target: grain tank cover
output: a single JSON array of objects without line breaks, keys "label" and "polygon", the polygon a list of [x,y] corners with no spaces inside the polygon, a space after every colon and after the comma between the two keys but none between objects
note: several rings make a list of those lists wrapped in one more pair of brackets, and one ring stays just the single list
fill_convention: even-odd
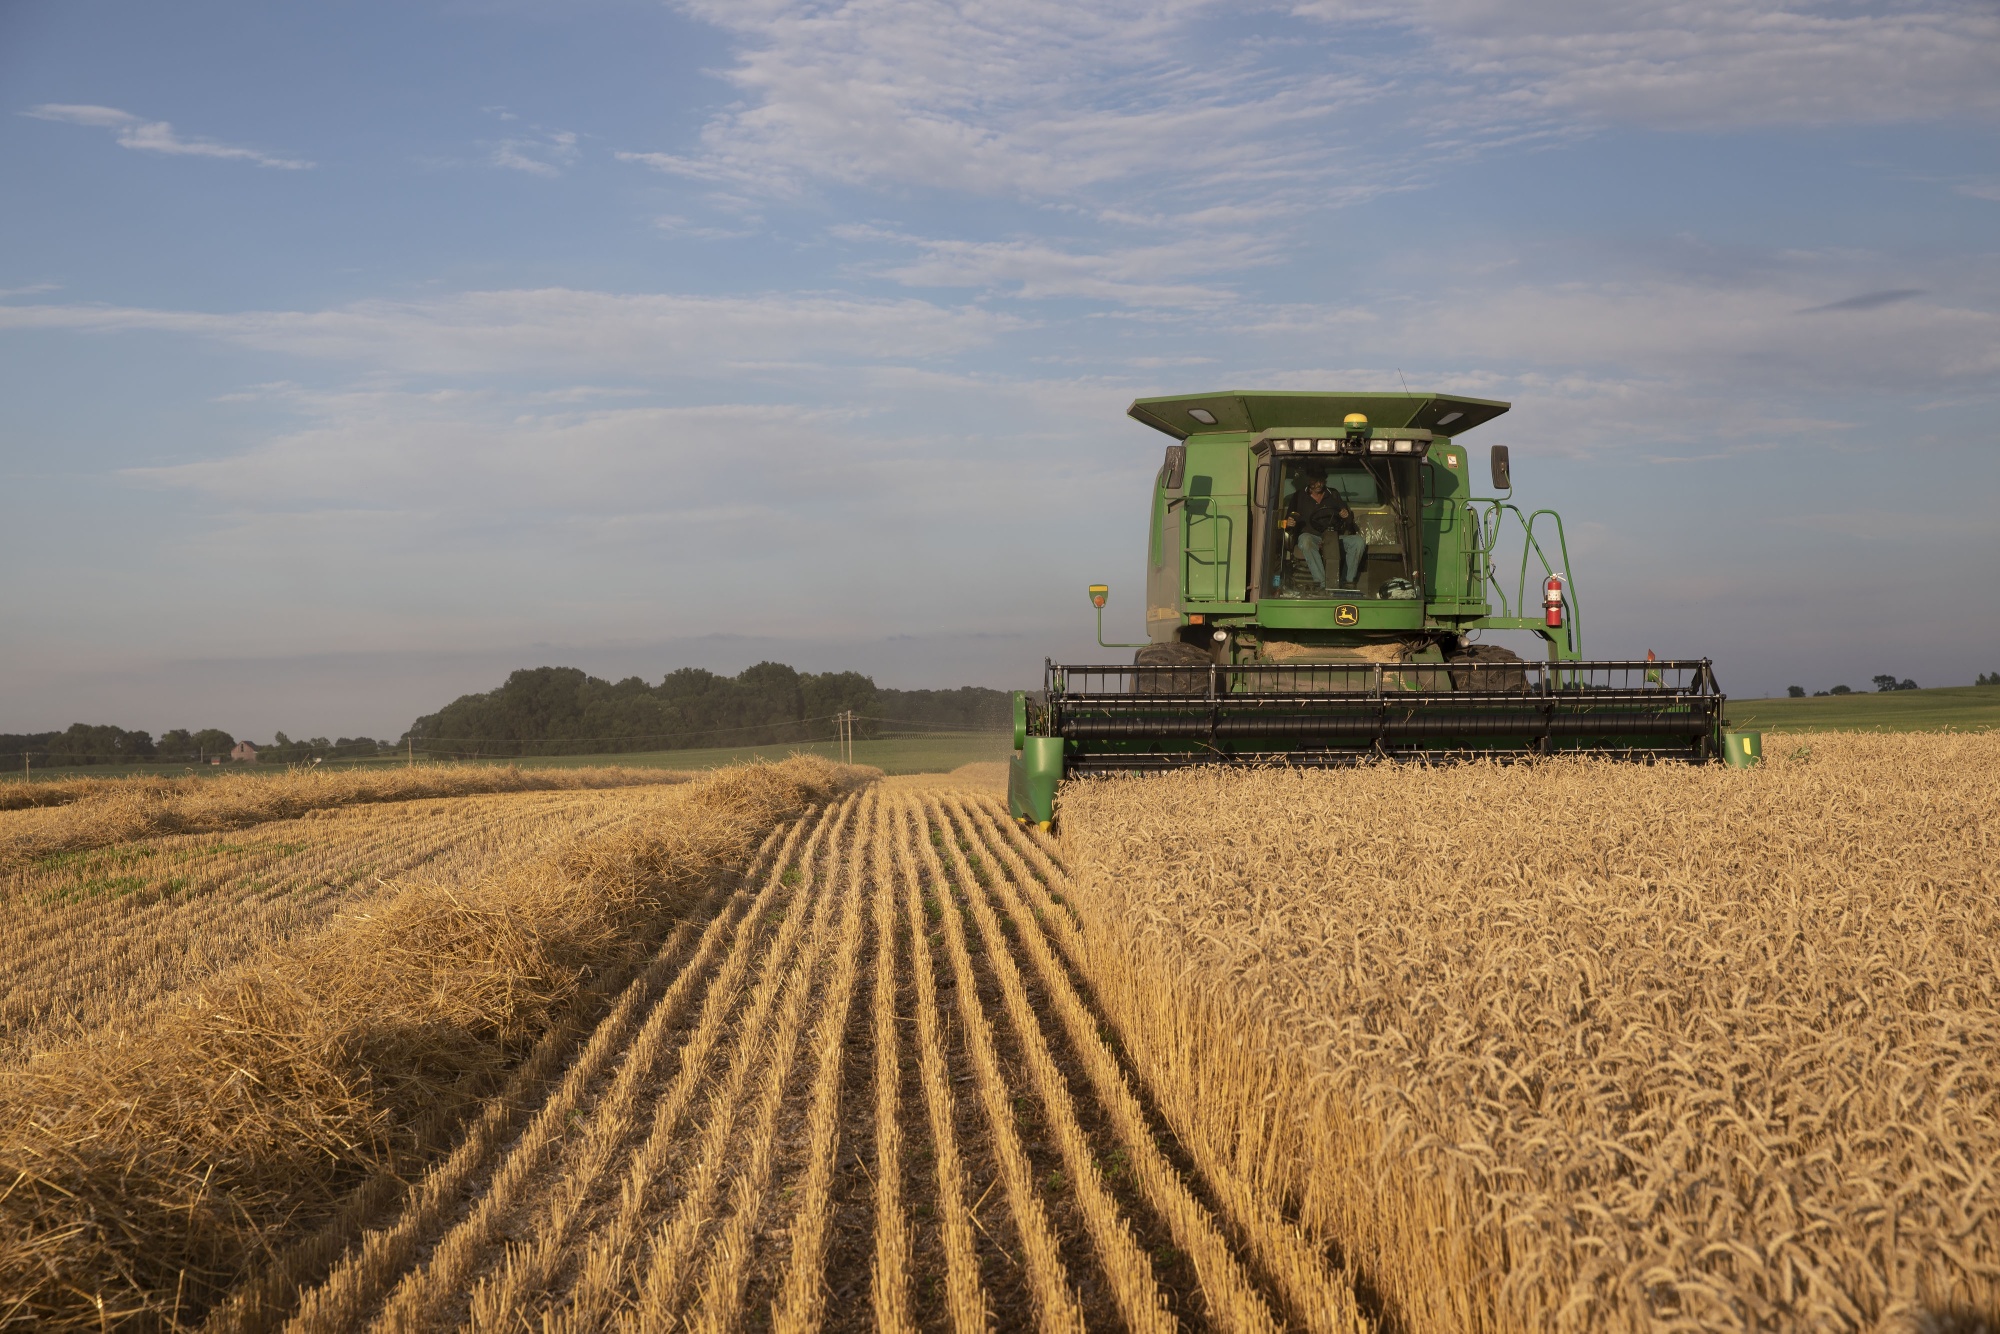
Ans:
[{"label": "grain tank cover", "polygon": [[1372,426],[1395,429],[1415,428],[1453,437],[1507,412],[1511,403],[1444,394],[1389,392],[1222,391],[1208,394],[1137,399],[1128,407],[1128,415],[1177,439],[1208,432],[1260,433],[1268,430],[1297,428],[1338,432],[1349,413],[1364,413]]}]

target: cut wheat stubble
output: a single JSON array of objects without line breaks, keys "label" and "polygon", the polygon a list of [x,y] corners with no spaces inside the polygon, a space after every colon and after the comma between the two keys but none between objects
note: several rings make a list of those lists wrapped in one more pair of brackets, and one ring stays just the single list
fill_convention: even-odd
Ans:
[{"label": "cut wheat stubble", "polygon": [[[827,1286],[825,1272],[827,1238],[836,1154],[839,1146],[839,1103],[850,1012],[864,921],[879,922],[879,911],[863,912],[876,896],[867,893],[867,873],[874,839],[863,840],[858,831],[863,824],[871,834],[880,824],[880,794],[872,790],[860,799],[860,817],[845,853],[844,910],[846,914],[832,988],[823,1003],[823,1016],[814,1038],[815,1075],[809,1097],[807,1167],[796,1187],[796,1201],[783,1280],[771,1313],[771,1328],[781,1334],[797,1334],[818,1329],[825,1317]],[[878,975],[875,989],[879,994],[884,978]]]},{"label": "cut wheat stubble", "polygon": [[[411,1207],[392,1227],[370,1236],[368,1245],[314,1294],[293,1327],[299,1333],[351,1328],[377,1298],[384,1282],[412,1260],[444,1215],[490,1170],[462,1219],[430,1251],[422,1264],[401,1281],[379,1315],[378,1326],[391,1329],[420,1327],[434,1322],[445,1307],[456,1302],[495,1248],[497,1227],[515,1208],[609,1064],[626,1054],[623,1045],[643,1012],[639,1043],[683,1014],[698,994],[723,946],[740,949],[746,940],[738,925],[765,905],[776,891],[777,871],[812,821],[801,820],[769,835],[746,877],[754,884],[762,868],[772,866],[755,895],[732,893],[732,901],[707,920],[691,958],[682,963],[674,940],[661,952],[661,975],[673,977],[663,993],[635,988],[594,1033],[565,1076],[494,1169],[482,1159],[497,1148],[504,1121],[485,1136],[476,1135],[424,1182]],[[504,1099],[487,1114],[504,1116],[509,1103]],[[657,995],[649,1011],[640,1011],[638,1002]]]},{"label": "cut wheat stubble", "polygon": [[[832,919],[839,897],[828,881],[840,836],[853,809],[853,799],[841,806],[821,853],[822,867],[801,886],[800,898],[811,900],[811,917],[797,958],[786,967],[774,956],[759,984],[750,1022],[732,1036],[739,1045],[726,1073],[716,1082],[673,1215],[654,1232],[640,1270],[636,1304],[619,1312],[619,1328],[631,1331],[670,1328],[691,1314],[705,1329],[736,1318],[734,1294],[769,1164],[771,1134],[796,1056],[813,984],[835,941]],[[717,1218],[716,1202],[727,1178],[731,1207],[703,1261],[701,1245]],[[741,1107],[744,1086],[758,1061],[764,1074],[750,1107]],[[744,1127],[735,1173],[729,1172],[732,1142],[739,1120]],[[806,903],[800,901],[793,910],[802,920]]]},{"label": "cut wheat stubble", "polygon": [[[947,802],[960,830],[992,854],[1012,874],[994,876],[990,884],[999,908],[1015,920],[1022,945],[1102,1107],[1116,1129],[1121,1147],[1130,1157],[1133,1174],[1150,1205],[1167,1220],[1178,1246],[1190,1256],[1200,1280],[1209,1320],[1222,1329],[1266,1332],[1277,1328],[1270,1309],[1208,1209],[1197,1200],[1154,1138],[1153,1130],[1116,1057],[1101,1035],[1101,1020],[1084,1003],[1044,935],[1044,924],[1054,920],[1067,927],[1070,919],[1051,902],[1046,909],[1023,898],[1037,882],[1024,859],[1002,831],[995,807],[955,796]],[[1289,1226],[1272,1217],[1232,1217],[1230,1223],[1250,1253],[1271,1271],[1292,1318],[1303,1328],[1328,1334],[1351,1334],[1366,1327],[1347,1283],[1327,1269]],[[1044,860],[1044,876],[1055,872]]]},{"label": "cut wheat stubble", "polygon": [[[1004,905],[1022,926],[1022,938],[1102,1102],[1117,1124],[1142,1186],[1175,1229],[1176,1241],[1196,1263],[1213,1318],[1229,1328],[1264,1329],[1272,1317],[1205,1208],[1195,1200],[1163,1154],[1118,1061],[1101,1036],[1101,1020],[1078,996],[1068,970],[1100,978],[1121,965],[1116,955],[1093,955],[1085,946],[1067,906],[1052,896],[1067,888],[1067,877],[1048,852],[989,803],[976,808],[961,800],[955,807],[982,842],[1014,872],[1012,880],[997,880]],[[1333,1267],[1299,1231],[1259,1198],[1205,1136],[1184,1141],[1203,1185],[1220,1203],[1232,1232],[1280,1291],[1290,1320],[1317,1334],[1345,1334],[1369,1325],[1356,1302],[1351,1277]],[[1049,946],[1044,931],[1061,942],[1063,962]]]},{"label": "cut wheat stubble", "polygon": [[[621,1063],[616,1078],[571,1131],[571,1142],[534,1199],[531,1241],[511,1246],[498,1273],[482,1280],[471,1296],[470,1323],[477,1330],[517,1325],[521,1313],[543,1305],[557,1270],[571,1261],[583,1213],[622,1153],[630,1157],[629,1144],[636,1130],[642,1090],[666,1052],[668,1036],[694,993],[691,986],[683,996],[671,997],[652,1012]],[[585,1258],[580,1287],[586,1291],[569,1302],[564,1318],[581,1319],[598,1291],[592,1266],[604,1267],[604,1249],[617,1235],[599,1237],[582,1247]],[[747,915],[734,923],[739,946],[746,946],[755,933],[742,930],[742,923],[768,910],[780,887],[781,872],[773,874]],[[729,968],[747,949],[724,965],[723,995],[733,995],[742,970]],[[702,1060],[709,1050],[708,1042],[683,1048],[683,1059]],[[826,829],[822,824],[807,841],[807,855]],[[782,933],[773,953],[789,946]],[[671,1100],[658,1110],[671,1116]]]},{"label": "cut wheat stubble", "polygon": [[949,817],[935,797],[925,801],[926,820],[939,831],[957,882],[989,948],[981,952],[998,978],[1006,1016],[1023,1051],[1034,1092],[1054,1130],[1062,1161],[1126,1328],[1160,1334],[1176,1327],[1158,1287],[1149,1255],[1138,1245],[1118,1204],[1107,1187],[1095,1153],[1082,1128],[1065,1079],[1052,1054],[1009,948],[1009,939],[980,889],[980,875],[968,862]]},{"label": "cut wheat stubble", "polygon": [[[619,991],[719,882],[746,867],[770,827],[862,778],[820,761],[735,769],[681,789],[675,819],[605,837],[577,836],[554,854],[475,882],[411,892],[295,947],[271,951],[193,996],[155,1007],[133,1033],[95,1037],[38,1061],[31,1079],[0,1071],[0,1095],[12,1110],[0,1149],[22,1178],[0,1200],[0,1268],[23,1315],[49,1328],[99,1327],[107,1317],[186,1323],[211,1311],[245,1329],[266,1325],[372,1221],[397,1186],[489,1121],[481,1092],[503,1092],[524,1063],[541,1075],[617,1001]],[[273,1285],[290,1274],[289,1298]]]},{"label": "cut wheat stubble", "polygon": [[911,968],[915,983],[918,1061],[937,1186],[936,1197],[945,1262],[945,1310],[956,1334],[983,1334],[988,1324],[988,1304],[980,1280],[979,1259],[973,1236],[974,1220],[968,1204],[966,1171],[956,1129],[957,1115],[943,1029],[941,1007],[920,879],[911,854],[911,832],[904,803],[897,800],[890,809],[887,832],[898,884],[901,888],[911,946]]},{"label": "cut wheat stubble", "polygon": [[[1033,1169],[1016,1126],[1009,1091],[997,1057],[991,1023],[982,1008],[961,917],[952,907],[949,881],[927,837],[916,838],[917,847],[937,893],[947,902],[941,917],[961,1024],[973,1069],[975,1088],[982,1102],[1006,1194],[1023,1249],[1023,1264],[1032,1296],[1036,1323],[1044,1334],[1085,1330],[1084,1315],[1036,1186]],[[923,811],[914,801],[905,808],[906,820],[915,831],[929,833]]]}]

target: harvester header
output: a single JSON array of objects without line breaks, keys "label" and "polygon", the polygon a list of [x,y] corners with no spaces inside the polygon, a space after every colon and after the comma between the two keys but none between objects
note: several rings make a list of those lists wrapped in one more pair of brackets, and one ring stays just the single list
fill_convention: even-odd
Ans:
[{"label": "harvester header", "polygon": [[[1047,823],[1061,776],[1202,764],[1344,764],[1370,757],[1437,760],[1585,752],[1639,759],[1717,758],[1724,701],[1707,660],[1585,661],[1578,584],[1558,512],[1516,506],[1506,446],[1488,451],[1488,494],[1459,436],[1509,411],[1510,403],[1441,393],[1257,390],[1139,398],[1127,415],[1173,438],[1152,485],[1142,644],[1109,644],[1101,636],[1108,586],[1089,587],[1103,648],[1137,648],[1132,664],[1048,664],[1042,690],[1018,694],[1011,806],[1018,817]],[[1539,641],[1546,663],[1530,661],[1485,636],[1518,631]]]}]

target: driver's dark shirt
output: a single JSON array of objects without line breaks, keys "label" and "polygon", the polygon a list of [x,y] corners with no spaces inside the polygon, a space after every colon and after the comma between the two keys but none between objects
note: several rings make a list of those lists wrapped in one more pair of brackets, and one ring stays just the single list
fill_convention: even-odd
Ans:
[{"label": "driver's dark shirt", "polygon": [[1322,499],[1315,501],[1308,491],[1302,490],[1294,494],[1287,508],[1287,515],[1296,519],[1303,531],[1318,535],[1330,532],[1337,534],[1353,534],[1359,531],[1347,503],[1337,490],[1326,488]]}]

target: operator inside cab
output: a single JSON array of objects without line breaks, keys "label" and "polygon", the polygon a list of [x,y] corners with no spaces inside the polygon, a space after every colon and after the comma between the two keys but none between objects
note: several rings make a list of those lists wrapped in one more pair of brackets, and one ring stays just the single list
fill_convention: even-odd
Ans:
[{"label": "operator inside cab", "polygon": [[[1324,471],[1313,471],[1304,479],[1305,484],[1291,495],[1283,519],[1283,526],[1292,535],[1296,549],[1306,562],[1311,580],[1321,588],[1352,591],[1365,548],[1358,522],[1342,492],[1328,487]],[[1338,551],[1340,583],[1333,585],[1327,581],[1327,557]]]}]

